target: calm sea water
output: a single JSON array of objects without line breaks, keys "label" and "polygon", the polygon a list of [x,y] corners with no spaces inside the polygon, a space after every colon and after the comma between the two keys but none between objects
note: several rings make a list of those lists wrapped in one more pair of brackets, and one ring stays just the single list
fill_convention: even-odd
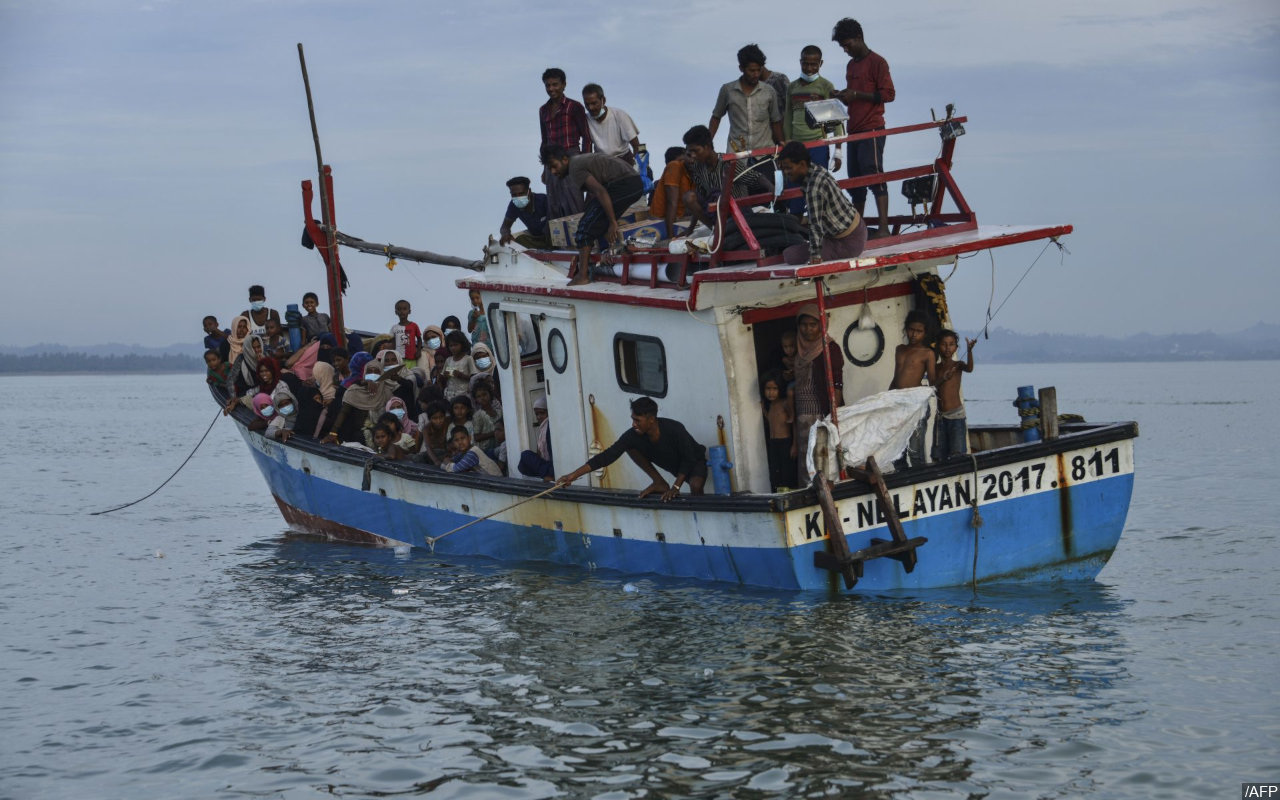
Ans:
[{"label": "calm sea water", "polygon": [[876,798],[1233,797],[1242,781],[1280,780],[1280,615],[1276,436],[1266,415],[1278,388],[1276,363],[990,366],[980,361],[966,385],[974,421],[1011,421],[1015,386],[1056,384],[1062,411],[1141,422],[1135,497],[1121,546],[1097,583],[835,598],[496,565],[327,544],[289,536],[233,426],[221,419],[187,467],[156,497],[113,515],[87,515],[150,492],[182,461],[216,413],[199,376],[28,376],[0,379],[4,537],[0,542],[0,798],[325,797],[417,796],[439,798],[871,797]]}]

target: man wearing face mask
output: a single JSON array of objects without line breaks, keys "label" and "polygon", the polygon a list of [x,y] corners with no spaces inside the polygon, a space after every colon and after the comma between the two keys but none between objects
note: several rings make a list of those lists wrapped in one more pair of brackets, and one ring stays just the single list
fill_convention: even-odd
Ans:
[{"label": "man wearing face mask", "polygon": [[278,311],[267,307],[264,288],[260,285],[251,285],[248,290],[250,308],[240,313],[250,320],[250,335],[265,336],[268,320],[274,320],[280,324],[281,317]]},{"label": "man wearing face mask", "polygon": [[583,87],[582,95],[595,152],[613,156],[634,165],[639,149],[638,129],[630,116],[623,110],[607,106],[603,89],[599,84],[591,83]]},{"label": "man wearing face mask", "polygon": [[[551,244],[547,223],[548,213],[547,194],[532,193],[530,178],[517,175],[506,182],[511,196],[500,231],[499,243],[505,245],[513,240],[528,249],[549,249]],[[525,226],[526,230],[518,234],[512,235],[511,226],[518,218]]]},{"label": "man wearing face mask", "polygon": [[[783,121],[784,137],[787,141],[813,142],[825,138],[824,129],[811,127],[808,123],[805,110],[805,103],[833,98],[835,94],[835,86],[819,73],[823,63],[822,50],[814,44],[802,48],[800,59],[801,77],[790,83],[786,96],[786,110]],[[816,147],[809,149],[809,160],[814,164],[827,169],[830,159],[830,147]],[[806,209],[806,202],[803,196],[785,200],[786,210],[798,217],[803,216]],[[833,172],[841,169],[841,160],[837,151]],[[799,186],[788,179],[784,182],[784,189]],[[843,125],[835,132],[836,136],[844,136]]]}]

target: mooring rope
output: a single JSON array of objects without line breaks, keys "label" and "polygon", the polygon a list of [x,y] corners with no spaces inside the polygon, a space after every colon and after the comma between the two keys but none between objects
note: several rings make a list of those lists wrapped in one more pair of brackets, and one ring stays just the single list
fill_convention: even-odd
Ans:
[{"label": "mooring rope", "polygon": [[205,432],[190,453],[173,473],[152,492],[132,502],[102,511],[93,512],[89,515],[100,515],[120,510],[137,504],[149,498],[159,492],[187,464],[204,441],[214,425],[220,417],[224,416],[224,412],[220,408]]},{"label": "mooring rope", "polygon": [[437,536],[425,536],[429,551],[433,553],[436,542],[452,534],[533,500],[538,499],[562,487],[559,483],[555,483],[549,488],[543,491],[473,520]]},{"label": "mooring rope", "polygon": [[970,502],[972,509],[971,526],[974,532],[972,567],[972,586],[976,594],[977,586],[977,574],[979,539],[979,530],[984,523],[979,510],[979,485],[978,466],[976,454],[970,453],[973,469],[973,491]]}]

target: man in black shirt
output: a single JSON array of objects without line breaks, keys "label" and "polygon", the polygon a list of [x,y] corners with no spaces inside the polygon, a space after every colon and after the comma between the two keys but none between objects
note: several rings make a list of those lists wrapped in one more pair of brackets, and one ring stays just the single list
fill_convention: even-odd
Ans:
[{"label": "man in black shirt", "polygon": [[[639,493],[641,498],[655,492],[661,492],[664,503],[677,495],[682,485],[687,481],[692,495],[702,495],[707,473],[706,450],[704,446],[696,442],[681,423],[671,419],[657,417],[657,404],[651,397],[641,397],[631,402],[632,426],[613,445],[558,481],[561,486],[567,485],[588,472],[608,466],[626,453],[652,479],[652,483]],[[672,473],[676,478],[670,486],[658,472],[655,466]]]}]

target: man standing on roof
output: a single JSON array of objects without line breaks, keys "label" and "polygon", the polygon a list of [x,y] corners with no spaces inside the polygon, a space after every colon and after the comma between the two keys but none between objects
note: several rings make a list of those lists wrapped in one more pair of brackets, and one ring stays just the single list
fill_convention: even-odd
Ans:
[{"label": "man standing on roof", "polygon": [[601,153],[586,153],[571,155],[562,147],[555,145],[544,145],[540,157],[548,173],[569,184],[575,192],[587,191],[589,198],[575,234],[575,242],[579,248],[579,254],[569,269],[570,285],[582,285],[590,282],[590,253],[596,241],[603,237],[610,243],[619,243],[622,239],[617,217],[644,195],[643,181],[632,165]]},{"label": "man standing on roof", "polygon": [[[851,134],[885,129],[884,104],[894,101],[896,95],[887,61],[866,46],[861,25],[855,19],[843,18],[834,26],[832,38],[850,57],[846,70],[847,88],[836,92],[835,96],[847,104],[849,118],[847,130]],[[883,172],[884,137],[848,142],[847,173],[849,177],[859,177]],[[871,238],[888,235],[888,196],[886,183],[869,186],[875,196],[880,225]],[[848,190],[859,213],[864,213],[867,187],[857,187]]]},{"label": "man standing on roof", "polygon": [[[737,55],[741,78],[722,85],[708,127],[713,140],[717,132],[721,118],[727,113],[729,117],[728,152],[768,148],[783,142],[781,105],[774,89],[760,80],[766,57],[757,45],[749,44],[739,50]],[[773,184],[771,169],[763,176],[771,188]]]},{"label": "man standing on roof", "polygon": [[593,144],[596,152],[616,157],[634,165],[639,149],[638,129],[631,117],[621,109],[606,106],[604,91],[600,85],[590,82],[582,90],[583,103],[588,115],[588,124]]},{"label": "man standing on roof", "polygon": [[[592,141],[585,109],[581,104],[565,96],[566,76],[563,70],[553,67],[544,71],[542,78],[548,100],[539,110],[542,145],[558,145],[572,154],[589,152],[592,148]],[[547,187],[549,217],[554,219],[575,214],[583,211],[584,205],[581,192],[575,193],[572,187],[544,169],[543,180]]]},{"label": "man standing on roof", "polygon": [[[707,473],[706,448],[695,440],[679,421],[657,416],[658,406],[651,397],[641,397],[631,402],[632,426],[611,446],[592,458],[585,464],[557,481],[559,486],[566,486],[589,471],[603,468],[613,463],[625,453],[652,479],[652,483],[639,493],[641,498],[659,491],[664,502],[676,496],[687,479],[691,495],[702,495]],[[656,471],[655,465],[675,475],[675,481],[670,484]]]}]

